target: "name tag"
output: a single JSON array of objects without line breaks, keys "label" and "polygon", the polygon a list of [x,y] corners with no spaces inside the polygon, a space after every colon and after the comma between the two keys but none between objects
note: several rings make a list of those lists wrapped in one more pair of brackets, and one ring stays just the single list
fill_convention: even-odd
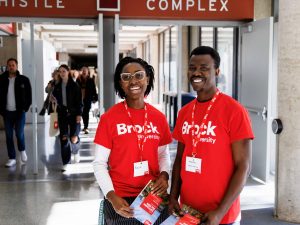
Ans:
[{"label": "name tag", "polygon": [[186,157],[186,171],[195,173],[199,173],[199,174],[201,173],[201,169],[202,159],[193,157]]},{"label": "name tag", "polygon": [[138,162],[134,163],[134,177],[143,176],[146,174],[150,174],[149,173],[148,161],[141,161],[143,162]]}]

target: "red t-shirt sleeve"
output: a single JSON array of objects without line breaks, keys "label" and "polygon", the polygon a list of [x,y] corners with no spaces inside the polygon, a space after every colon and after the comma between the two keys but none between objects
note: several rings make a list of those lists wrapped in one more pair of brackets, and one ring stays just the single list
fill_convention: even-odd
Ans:
[{"label": "red t-shirt sleeve", "polygon": [[94,143],[101,145],[109,149],[112,149],[112,135],[109,126],[109,122],[108,118],[106,114],[103,114],[100,118],[100,119],[96,132],[95,136]]},{"label": "red t-shirt sleeve", "polygon": [[230,122],[230,129],[229,133],[230,137],[230,141],[231,143],[239,140],[246,139],[253,139],[254,137],[253,131],[252,130],[250,118],[248,113],[244,107],[240,105],[239,106],[239,107],[233,115]]},{"label": "red t-shirt sleeve", "polygon": [[159,146],[167,145],[168,144],[172,142],[172,138],[169,126],[165,117],[164,115],[161,121],[162,121],[162,132],[161,136],[162,138],[160,139]]}]

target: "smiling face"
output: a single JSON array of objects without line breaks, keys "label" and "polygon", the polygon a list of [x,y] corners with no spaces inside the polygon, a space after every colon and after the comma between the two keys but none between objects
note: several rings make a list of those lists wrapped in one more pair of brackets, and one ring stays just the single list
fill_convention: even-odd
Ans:
[{"label": "smiling face", "polygon": [[197,93],[198,95],[202,93],[210,93],[215,91],[216,89],[216,83],[215,79],[219,74],[220,70],[217,68],[215,68],[215,64],[214,59],[208,54],[204,54],[206,55],[192,55],[189,62],[188,73],[188,78],[193,88]]},{"label": "smiling face", "polygon": [[[143,100],[144,98],[144,94],[147,88],[148,82],[149,84],[149,78],[146,73],[145,70],[141,64],[133,62],[135,63],[129,63],[123,67],[121,75],[122,77],[122,74],[129,74],[133,75],[128,81],[120,80],[120,85],[125,94],[126,98],[127,101],[139,99]],[[140,75],[145,72],[145,76],[141,78]],[[137,72],[142,71],[144,72],[139,73]]]}]

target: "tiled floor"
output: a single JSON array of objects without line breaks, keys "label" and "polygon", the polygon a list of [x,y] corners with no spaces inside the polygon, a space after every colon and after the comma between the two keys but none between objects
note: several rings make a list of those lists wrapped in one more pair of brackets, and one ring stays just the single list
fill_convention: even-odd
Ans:
[{"label": "tiled floor", "polygon": [[[26,146],[29,159],[27,165],[17,165],[12,168],[3,168],[7,158],[5,142],[5,135],[3,130],[0,131],[0,205],[0,225],[96,225],[98,217],[98,210],[100,199],[103,197],[94,178],[91,164],[94,154],[94,146],[92,142],[97,125],[96,120],[92,118],[90,128],[90,135],[81,134],[81,148],[80,152],[81,160],[80,164],[72,164],[65,173],[60,173],[61,163],[59,143],[58,138],[50,138],[48,135],[48,125],[38,124],[38,162],[39,174],[33,175],[33,159],[31,129],[30,125],[26,125]],[[241,196],[241,202],[243,210],[243,218],[242,225],[260,225],[279,224],[284,225],[289,223],[277,222],[272,216],[272,209],[274,202],[274,183],[270,181],[267,185],[262,185],[250,178]],[[171,156],[173,160],[176,153],[176,143],[173,143],[170,148]]]},{"label": "tiled floor", "polygon": [[96,225],[98,216],[98,206],[101,198],[103,197],[94,178],[91,163],[94,157],[94,146],[92,142],[95,131],[97,125],[96,120],[92,118],[90,129],[91,133],[87,135],[80,133],[81,143],[81,147],[80,151],[81,161],[79,164],[71,164],[67,171],[63,173],[61,171],[61,165],[60,147],[58,138],[50,138],[48,135],[48,125],[38,124],[38,165],[39,171],[37,175],[33,175],[33,159],[31,129],[31,125],[26,125],[26,146],[28,157],[28,163],[22,166],[18,164],[14,167],[10,168],[3,168],[7,158],[5,142],[5,135],[3,130],[0,131],[0,141],[1,145],[0,158],[0,203],[1,207],[0,214],[0,225]]}]

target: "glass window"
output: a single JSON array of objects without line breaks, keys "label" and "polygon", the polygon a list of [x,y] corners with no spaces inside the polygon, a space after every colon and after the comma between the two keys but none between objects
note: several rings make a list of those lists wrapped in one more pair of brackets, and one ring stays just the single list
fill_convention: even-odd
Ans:
[{"label": "glass window", "polygon": [[169,91],[170,84],[169,80],[170,80],[170,46],[170,30],[168,30],[164,32],[164,64],[164,68],[165,86],[165,91]]},{"label": "glass window", "polygon": [[217,79],[217,87],[223,92],[231,96],[232,96],[233,86],[232,88],[233,76],[233,40],[234,32],[233,28],[218,28],[217,43],[217,49],[220,55],[221,59],[220,70],[220,74],[218,78]]},{"label": "glass window", "polygon": [[148,40],[142,44],[143,48],[143,59],[148,62],[150,62],[150,41]]},{"label": "glass window", "polygon": [[165,87],[164,82],[165,82],[164,71],[164,34],[162,33],[160,34],[159,35],[159,74],[159,93],[160,99],[159,101],[161,104],[162,100],[162,93],[166,92],[165,91]]},{"label": "glass window", "polygon": [[203,46],[207,46],[214,47],[213,44],[213,37],[214,39],[213,31],[213,27],[201,27],[201,45]]},{"label": "glass window", "polygon": [[171,46],[170,71],[170,91],[175,92],[177,91],[177,70],[176,66],[177,48],[177,27],[172,27],[171,30]]}]

